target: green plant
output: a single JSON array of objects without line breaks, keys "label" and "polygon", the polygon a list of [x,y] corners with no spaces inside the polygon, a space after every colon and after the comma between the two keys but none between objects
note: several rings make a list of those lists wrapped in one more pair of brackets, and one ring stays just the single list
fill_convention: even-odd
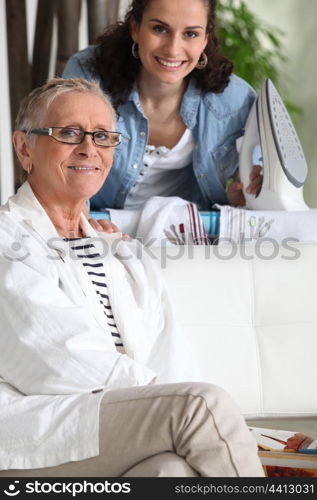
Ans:
[{"label": "green plant", "polygon": [[219,0],[217,7],[217,34],[222,46],[222,53],[232,61],[234,65],[234,72],[247,81],[258,91],[264,82],[266,78],[270,78],[279,90],[290,113],[294,116],[302,111],[296,105],[287,99],[288,93],[286,82],[287,78],[283,77],[283,68],[287,60],[283,52],[283,45],[282,40],[284,33],[281,29],[270,25],[261,19],[249,9],[244,0]]}]

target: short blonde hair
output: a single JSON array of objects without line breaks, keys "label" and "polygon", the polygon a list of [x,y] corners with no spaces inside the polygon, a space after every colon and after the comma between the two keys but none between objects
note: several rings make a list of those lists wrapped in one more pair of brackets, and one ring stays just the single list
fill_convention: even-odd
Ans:
[{"label": "short blonde hair", "polygon": [[43,85],[31,91],[29,95],[25,97],[21,103],[17,116],[15,124],[15,129],[28,133],[35,128],[41,128],[44,124],[48,108],[57,97],[65,93],[73,91],[85,93],[90,93],[100,98],[107,105],[112,116],[113,124],[114,129],[116,122],[116,113],[111,103],[109,98],[101,89],[99,85],[96,81],[79,78],[66,79],[62,78],[54,78],[49,80]]}]

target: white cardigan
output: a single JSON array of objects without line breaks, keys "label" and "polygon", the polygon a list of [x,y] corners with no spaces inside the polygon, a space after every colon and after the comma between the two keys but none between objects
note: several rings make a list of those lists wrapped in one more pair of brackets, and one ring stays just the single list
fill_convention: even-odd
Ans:
[{"label": "white cardigan", "polygon": [[117,353],[111,336],[104,330],[104,317],[96,294],[83,267],[75,263],[68,246],[58,235],[50,219],[35,197],[29,184],[25,183],[13,197],[0,210],[0,316],[1,320],[0,343],[0,469],[49,467],[70,461],[80,460],[98,455],[99,404],[105,390],[142,385],[146,384],[157,374],[157,383],[198,380],[197,373],[183,338],[179,336],[173,313],[158,270],[144,248],[135,241],[123,241],[120,233],[108,235],[95,232],[82,214],[81,223],[87,235],[93,237],[96,246],[102,251],[113,313],[125,347],[126,355]]}]

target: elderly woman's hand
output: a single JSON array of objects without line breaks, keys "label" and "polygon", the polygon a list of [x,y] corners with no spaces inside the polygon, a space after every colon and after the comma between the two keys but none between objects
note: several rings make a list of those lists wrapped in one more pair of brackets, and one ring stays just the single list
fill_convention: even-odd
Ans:
[{"label": "elderly woman's hand", "polygon": [[[237,171],[232,179],[231,183],[227,186],[227,195],[228,203],[233,206],[245,206],[246,202],[243,192],[243,185],[240,179],[239,171]],[[262,185],[263,177],[262,173],[262,169],[259,165],[255,165],[252,169],[250,176],[250,183],[246,190],[250,194],[256,195],[260,190]]]},{"label": "elderly woman's hand", "polygon": [[103,232],[110,233],[120,232],[119,228],[112,222],[109,220],[105,219],[101,219],[97,220],[93,218],[89,218],[89,222],[94,229],[99,232]]}]

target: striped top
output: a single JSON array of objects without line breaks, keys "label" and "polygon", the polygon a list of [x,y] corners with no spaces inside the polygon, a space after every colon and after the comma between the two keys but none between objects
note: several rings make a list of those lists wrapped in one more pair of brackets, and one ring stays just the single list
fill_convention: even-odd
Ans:
[{"label": "striped top", "polygon": [[105,330],[111,334],[117,351],[123,354],[125,353],[124,347],[121,336],[118,330],[113,314],[109,298],[107,281],[104,266],[102,261],[100,258],[101,256],[96,249],[93,243],[89,241],[91,239],[86,237],[84,238],[64,238],[65,241],[70,243],[70,248],[77,258],[81,263],[89,276],[91,284],[98,296],[99,302],[105,317]]}]

